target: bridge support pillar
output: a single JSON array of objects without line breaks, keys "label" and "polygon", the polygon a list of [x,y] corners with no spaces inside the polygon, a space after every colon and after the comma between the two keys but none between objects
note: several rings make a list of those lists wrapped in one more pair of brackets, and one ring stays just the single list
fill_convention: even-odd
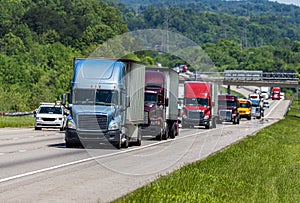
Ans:
[{"label": "bridge support pillar", "polygon": [[227,94],[230,94],[230,85],[228,85],[227,88]]},{"label": "bridge support pillar", "polygon": [[297,86],[296,89],[296,93],[297,97],[296,95],[297,99],[298,104],[300,100],[299,90],[299,86]]}]

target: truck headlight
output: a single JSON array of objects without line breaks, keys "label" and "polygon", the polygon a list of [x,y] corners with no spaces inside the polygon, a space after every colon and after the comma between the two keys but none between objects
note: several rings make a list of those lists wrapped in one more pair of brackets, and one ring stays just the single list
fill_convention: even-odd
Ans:
[{"label": "truck headlight", "polygon": [[151,120],[151,125],[160,126],[161,124],[160,120]]},{"label": "truck headlight", "polygon": [[115,130],[119,129],[119,125],[118,122],[111,122],[109,125],[108,130]]},{"label": "truck headlight", "polygon": [[67,123],[67,128],[72,129],[76,129],[76,126],[73,120],[69,120]]}]

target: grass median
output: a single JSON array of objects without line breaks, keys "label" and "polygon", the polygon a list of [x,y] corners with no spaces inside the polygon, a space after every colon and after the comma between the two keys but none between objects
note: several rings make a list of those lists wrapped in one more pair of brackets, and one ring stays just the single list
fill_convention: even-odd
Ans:
[{"label": "grass median", "polygon": [[1,116],[0,119],[0,128],[9,127],[33,127],[34,125],[34,117],[32,116],[11,116],[13,117],[7,116]]},{"label": "grass median", "polygon": [[249,137],[212,156],[186,166],[166,176],[160,178],[156,181],[133,192],[115,201],[116,202],[221,202],[300,202],[300,107],[299,102],[294,102],[291,109],[285,119],[263,129],[254,136]]}]

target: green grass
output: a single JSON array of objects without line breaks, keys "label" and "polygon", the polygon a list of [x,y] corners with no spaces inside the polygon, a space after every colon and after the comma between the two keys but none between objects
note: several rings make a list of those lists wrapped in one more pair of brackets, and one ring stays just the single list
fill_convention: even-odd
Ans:
[{"label": "green grass", "polygon": [[300,202],[300,108],[299,102],[295,102],[286,118],[262,130],[255,135],[247,138],[216,154],[205,159],[186,166],[164,177],[159,178],[158,180],[131,193],[115,202],[202,202],[273,202],[287,202],[296,203]]},{"label": "green grass", "polygon": [[5,116],[1,116],[0,119],[0,128],[9,127],[33,127],[34,125],[34,117],[32,116],[24,116],[18,117],[20,116],[11,117]]},{"label": "green grass", "polygon": [[[239,98],[243,98],[248,97],[238,92],[234,91],[230,89],[230,94],[237,96]],[[219,87],[219,92],[222,92],[222,94],[226,94],[227,92],[227,88],[220,86]]]}]

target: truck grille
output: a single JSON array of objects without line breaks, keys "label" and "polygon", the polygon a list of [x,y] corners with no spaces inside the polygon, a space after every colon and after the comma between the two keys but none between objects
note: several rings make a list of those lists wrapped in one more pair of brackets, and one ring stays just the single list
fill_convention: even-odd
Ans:
[{"label": "truck grille", "polygon": [[78,118],[78,126],[80,130],[107,130],[108,120],[106,115],[79,115]]},{"label": "truck grille", "polygon": [[204,118],[204,112],[202,111],[188,111],[188,118],[191,119],[197,119],[197,120],[201,118]]},{"label": "truck grille", "polygon": [[222,120],[231,120],[232,116],[232,111],[230,110],[221,110],[219,111],[219,115],[221,119]]}]

